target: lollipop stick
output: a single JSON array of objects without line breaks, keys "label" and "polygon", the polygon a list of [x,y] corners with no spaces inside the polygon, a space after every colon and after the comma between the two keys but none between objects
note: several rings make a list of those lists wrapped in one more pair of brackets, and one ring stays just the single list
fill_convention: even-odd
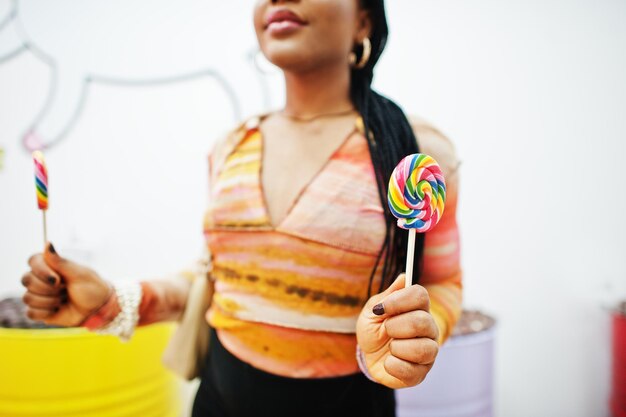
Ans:
[{"label": "lollipop stick", "polygon": [[47,227],[46,214],[46,210],[42,210],[43,216],[43,227],[44,243],[44,247],[48,241],[47,236]]},{"label": "lollipop stick", "polygon": [[405,271],[405,287],[408,287],[412,285],[412,280],[414,260],[415,244],[416,230],[412,228],[409,230],[409,234],[407,254],[407,258]]}]

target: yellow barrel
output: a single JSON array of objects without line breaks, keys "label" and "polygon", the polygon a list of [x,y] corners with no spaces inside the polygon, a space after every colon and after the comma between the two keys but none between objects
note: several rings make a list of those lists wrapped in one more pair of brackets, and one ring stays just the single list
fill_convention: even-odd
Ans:
[{"label": "yellow barrel", "polygon": [[55,416],[72,417],[112,416],[119,417],[179,417],[181,408],[180,383],[176,377],[161,365],[161,355],[173,329],[172,324],[157,324],[138,328],[131,341],[127,343],[120,342],[116,337],[97,335],[80,328],[54,329],[0,329],[0,416],[15,417]]}]

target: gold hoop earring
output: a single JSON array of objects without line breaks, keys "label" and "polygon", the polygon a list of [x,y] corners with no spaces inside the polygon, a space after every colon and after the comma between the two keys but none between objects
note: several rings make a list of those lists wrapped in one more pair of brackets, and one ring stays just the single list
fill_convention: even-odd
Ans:
[{"label": "gold hoop earring", "polygon": [[365,37],[362,43],[363,51],[360,59],[357,63],[356,53],[352,52],[350,53],[349,60],[351,67],[357,69],[361,69],[365,67],[370,57],[371,53],[371,43],[369,38]]}]

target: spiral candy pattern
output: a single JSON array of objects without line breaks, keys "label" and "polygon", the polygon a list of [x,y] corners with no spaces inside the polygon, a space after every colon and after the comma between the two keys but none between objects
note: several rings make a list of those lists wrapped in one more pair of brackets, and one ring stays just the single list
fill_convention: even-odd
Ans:
[{"label": "spiral candy pattern", "polygon": [[401,160],[394,170],[389,181],[388,196],[388,204],[393,215],[398,218],[397,225],[405,229],[416,229],[417,232],[424,233],[435,227],[443,214],[446,196],[446,185],[441,169],[435,160],[430,156],[418,153],[407,156]]},{"label": "spiral candy pattern", "polygon": [[35,181],[37,200],[38,205],[39,209],[44,210],[48,209],[48,173],[43,154],[39,151],[35,151],[32,155],[35,168]]}]

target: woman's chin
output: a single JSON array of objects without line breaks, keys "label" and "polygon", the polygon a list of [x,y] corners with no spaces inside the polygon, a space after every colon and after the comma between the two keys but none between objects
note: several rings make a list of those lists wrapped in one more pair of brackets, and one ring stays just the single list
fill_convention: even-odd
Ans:
[{"label": "woman's chin", "polygon": [[285,71],[290,71],[304,69],[310,66],[313,60],[303,52],[302,47],[295,44],[290,45],[286,42],[279,45],[273,45],[264,51],[266,58],[274,65]]}]

